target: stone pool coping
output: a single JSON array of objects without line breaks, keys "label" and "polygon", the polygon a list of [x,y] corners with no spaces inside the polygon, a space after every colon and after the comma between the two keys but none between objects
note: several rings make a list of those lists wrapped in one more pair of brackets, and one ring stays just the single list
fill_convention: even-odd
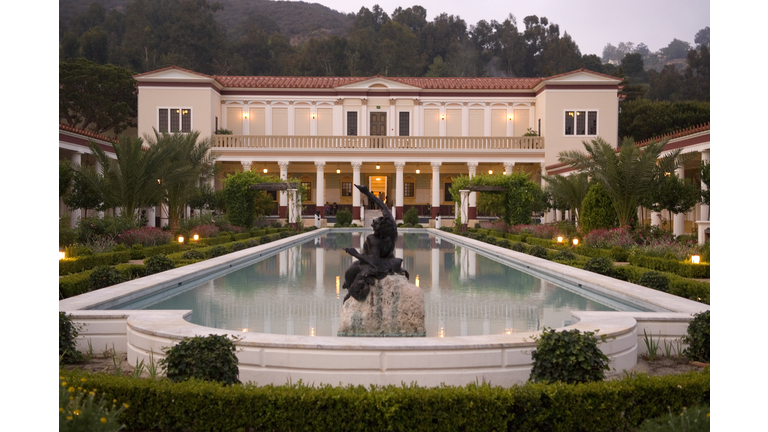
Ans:
[{"label": "stone pool coping", "polygon": [[[237,337],[240,381],[277,385],[300,379],[307,383],[382,385],[416,382],[421,386],[462,385],[472,382],[488,382],[506,387],[526,381],[530,373],[531,353],[535,347],[534,337],[538,332],[517,333],[504,335],[409,338],[342,338],[263,334],[209,328],[190,323],[183,318],[192,311],[184,310],[163,311],[95,310],[90,308],[108,305],[115,301],[136,298],[201,277],[243,265],[257,257],[287,248],[331,231],[324,228],[120,284],[60,301],[58,309],[72,314],[76,322],[85,324],[78,343],[79,349],[86,349],[88,339],[96,350],[105,345],[128,353],[128,362],[133,365],[143,360],[147,365],[151,354],[155,361],[164,357],[163,348],[177,344],[182,338],[210,334],[229,335]],[[660,312],[571,312],[578,322],[568,327],[607,336],[607,341],[600,348],[609,356],[614,373],[633,368],[639,354],[644,353],[643,332],[653,335],[659,340],[672,341],[684,335],[693,313],[709,310],[709,306],[664,293],[434,229],[403,229],[402,232],[425,232],[501,258],[515,260],[532,270],[564,279],[580,281],[586,286],[608,291],[620,297],[639,298],[667,310]]]}]

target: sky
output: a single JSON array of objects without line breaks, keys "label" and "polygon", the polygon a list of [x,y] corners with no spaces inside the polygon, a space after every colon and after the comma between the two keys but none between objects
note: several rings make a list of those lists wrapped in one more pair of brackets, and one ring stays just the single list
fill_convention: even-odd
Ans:
[{"label": "sky", "polygon": [[559,25],[561,35],[567,32],[578,45],[582,54],[595,54],[601,57],[604,46],[609,43],[616,46],[621,42],[645,43],[653,53],[665,47],[675,38],[694,44],[694,36],[700,30],[710,25],[710,4],[708,0],[647,0],[643,2],[632,2],[612,0],[591,0],[573,1],[551,0],[526,1],[512,0],[441,0],[302,0],[311,3],[318,3],[344,13],[357,13],[363,6],[370,9],[377,4],[389,15],[398,7],[407,8],[417,4],[427,9],[427,20],[431,21],[441,13],[460,16],[470,27],[481,20],[502,22],[511,12],[516,18],[519,29],[524,27],[523,20],[526,16],[534,15],[548,18],[550,22]]}]

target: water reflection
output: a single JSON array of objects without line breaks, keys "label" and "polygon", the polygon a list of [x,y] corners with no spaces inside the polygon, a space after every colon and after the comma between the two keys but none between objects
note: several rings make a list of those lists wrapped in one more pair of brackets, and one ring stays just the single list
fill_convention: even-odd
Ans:
[{"label": "water reflection", "polygon": [[[145,309],[193,309],[191,322],[205,326],[253,332],[315,336],[336,336],[341,300],[346,293],[340,286],[346,269],[353,261],[342,249],[363,243],[365,234],[347,232],[328,234],[191,289],[153,304]],[[543,326],[558,327],[570,322],[570,310],[614,310],[608,307],[558,287],[548,282],[493,261],[473,251],[430,236],[425,233],[403,233],[397,242],[396,253],[402,258],[414,284],[417,280],[425,295],[427,335],[441,337],[492,334],[508,334],[539,329]]]}]

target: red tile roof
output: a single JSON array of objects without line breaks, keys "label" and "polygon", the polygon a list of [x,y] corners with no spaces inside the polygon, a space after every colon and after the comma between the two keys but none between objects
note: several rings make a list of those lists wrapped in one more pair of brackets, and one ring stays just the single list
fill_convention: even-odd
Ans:
[{"label": "red tile roof", "polygon": [[502,89],[531,89],[541,82],[543,78],[428,78],[406,77],[383,77],[379,76],[369,77],[285,77],[263,76],[213,76],[214,79],[226,87],[245,88],[325,88],[329,89],[372,79],[379,78],[425,89],[469,89],[476,90],[491,89],[495,90]]},{"label": "red tile roof", "polygon": [[61,131],[62,130],[70,132],[75,133],[95,139],[96,139],[112,143],[114,142],[114,138],[111,138],[107,136],[96,133],[92,131],[87,130],[78,128],[64,124],[59,123],[59,127]]}]

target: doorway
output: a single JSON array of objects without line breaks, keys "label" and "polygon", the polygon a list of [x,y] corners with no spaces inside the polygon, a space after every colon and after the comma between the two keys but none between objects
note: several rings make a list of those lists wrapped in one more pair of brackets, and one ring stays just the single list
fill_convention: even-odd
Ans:
[{"label": "doorway", "polygon": [[[368,188],[374,195],[378,197],[383,201],[387,198],[388,182],[388,175],[372,175],[368,177],[369,183]],[[373,209],[378,208],[369,201],[368,206],[369,209]]]},{"label": "doorway", "polygon": [[371,112],[370,115],[370,148],[384,148],[386,138],[382,138],[387,135],[387,112]]}]

